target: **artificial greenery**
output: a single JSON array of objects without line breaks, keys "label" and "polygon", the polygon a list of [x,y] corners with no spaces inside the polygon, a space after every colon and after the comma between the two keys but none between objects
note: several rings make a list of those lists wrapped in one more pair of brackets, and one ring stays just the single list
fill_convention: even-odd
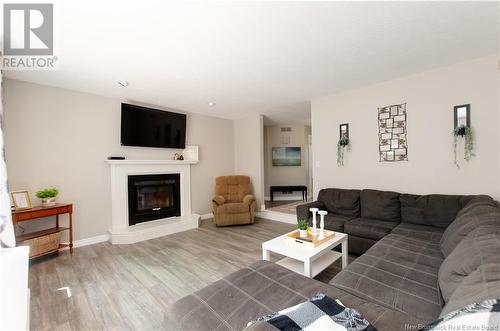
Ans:
[{"label": "artificial greenery", "polygon": [[342,138],[338,141],[337,146],[337,164],[340,168],[340,166],[344,166],[344,157],[346,149],[349,151],[350,150],[350,146],[349,139],[347,138]]},{"label": "artificial greenery", "polygon": [[474,155],[475,157],[474,151],[474,147],[475,147],[474,143],[473,134],[472,128],[462,125],[455,128],[453,132],[454,142],[453,140],[454,158],[454,162],[457,167],[460,168],[458,157],[458,142],[459,138],[464,138],[464,160],[468,162]]},{"label": "artificial greenery", "polygon": [[307,230],[309,226],[309,225],[308,221],[304,220],[298,220],[297,225],[298,229],[301,230]]},{"label": "artificial greenery", "polygon": [[59,192],[57,188],[48,188],[46,189],[41,190],[37,192],[36,193],[36,197],[43,199],[48,198],[53,198],[57,196]]}]

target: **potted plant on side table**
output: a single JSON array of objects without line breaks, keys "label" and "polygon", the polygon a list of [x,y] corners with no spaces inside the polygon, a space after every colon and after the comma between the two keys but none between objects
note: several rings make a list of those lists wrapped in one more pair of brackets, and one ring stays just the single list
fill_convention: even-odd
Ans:
[{"label": "potted plant on side table", "polygon": [[36,197],[40,198],[42,201],[42,206],[45,207],[54,206],[56,203],[56,198],[59,192],[57,188],[47,188],[36,192]]},{"label": "potted plant on side table", "polygon": [[309,225],[308,221],[304,220],[298,220],[297,226],[299,230],[299,236],[302,238],[306,238],[307,236],[307,230],[309,226]]}]

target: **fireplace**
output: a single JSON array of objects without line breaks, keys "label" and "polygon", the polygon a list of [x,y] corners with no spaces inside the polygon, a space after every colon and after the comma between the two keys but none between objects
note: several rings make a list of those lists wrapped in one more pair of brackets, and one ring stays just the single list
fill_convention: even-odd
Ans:
[{"label": "fireplace", "polygon": [[139,223],[166,218],[170,217],[181,216],[180,195],[180,174],[154,174],[150,175],[128,175],[128,196],[129,218],[129,226]]}]

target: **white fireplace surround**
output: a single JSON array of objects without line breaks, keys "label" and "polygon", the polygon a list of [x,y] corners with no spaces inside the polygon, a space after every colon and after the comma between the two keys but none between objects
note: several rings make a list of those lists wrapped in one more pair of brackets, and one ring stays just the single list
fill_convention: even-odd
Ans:
[{"label": "white fireplace surround", "polygon": [[[129,244],[195,228],[197,228],[199,224],[200,215],[191,213],[191,198],[190,167],[199,161],[175,160],[106,160],[110,167],[111,175],[111,220],[110,239],[112,244]],[[180,174],[181,200],[180,204],[181,208],[181,217],[170,217],[129,226],[128,203],[128,175],[142,175],[156,174]]]}]

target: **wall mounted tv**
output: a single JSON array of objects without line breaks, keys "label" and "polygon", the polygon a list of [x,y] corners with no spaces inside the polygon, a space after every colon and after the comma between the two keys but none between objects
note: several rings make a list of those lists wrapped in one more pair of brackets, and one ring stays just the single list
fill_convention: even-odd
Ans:
[{"label": "wall mounted tv", "polygon": [[121,109],[121,144],[125,146],[155,147],[162,148],[168,148],[185,149],[186,122],[186,115],[182,114],[154,109],[123,103]]}]

